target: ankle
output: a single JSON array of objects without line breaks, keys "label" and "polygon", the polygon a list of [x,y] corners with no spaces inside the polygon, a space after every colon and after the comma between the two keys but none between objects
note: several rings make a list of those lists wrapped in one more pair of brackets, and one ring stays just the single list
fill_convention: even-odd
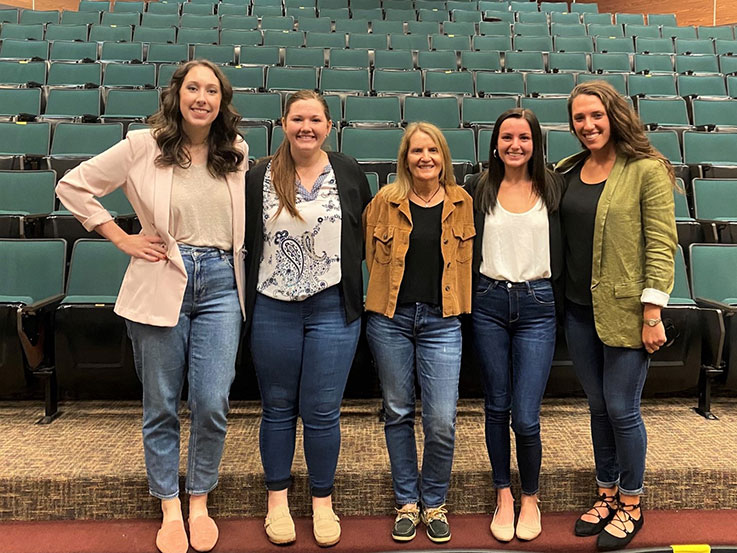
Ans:
[{"label": "ankle", "polygon": [[161,499],[161,507],[164,523],[183,519],[181,508],[181,503],[178,497],[167,499]]},{"label": "ankle", "polygon": [[312,496],[312,506],[313,512],[320,508],[328,508],[332,509],[332,496],[320,497],[316,497]]},{"label": "ankle", "polygon": [[278,507],[286,506],[288,507],[288,490],[280,490],[278,491],[268,491],[268,499],[267,510],[270,511]]},{"label": "ankle", "polygon": [[207,504],[208,494],[203,494],[201,495],[190,495],[189,502],[189,519],[193,519],[202,516],[208,516],[208,511]]}]

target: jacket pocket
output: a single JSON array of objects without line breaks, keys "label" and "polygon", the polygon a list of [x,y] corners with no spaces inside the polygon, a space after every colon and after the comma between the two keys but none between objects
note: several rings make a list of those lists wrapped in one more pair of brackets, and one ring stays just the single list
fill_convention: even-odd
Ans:
[{"label": "jacket pocket", "polygon": [[470,261],[473,255],[473,237],[477,234],[474,225],[465,225],[459,228],[453,228],[452,232],[456,239],[457,243],[456,261],[461,263]]},{"label": "jacket pocket", "polygon": [[390,263],[392,255],[393,239],[393,228],[386,226],[376,226],[373,235],[375,255],[374,256],[374,260],[381,264],[386,264]]},{"label": "jacket pocket", "polygon": [[615,298],[624,298],[640,296],[642,293],[644,285],[644,281],[640,280],[641,281],[629,282],[625,282],[614,285],[614,292]]}]

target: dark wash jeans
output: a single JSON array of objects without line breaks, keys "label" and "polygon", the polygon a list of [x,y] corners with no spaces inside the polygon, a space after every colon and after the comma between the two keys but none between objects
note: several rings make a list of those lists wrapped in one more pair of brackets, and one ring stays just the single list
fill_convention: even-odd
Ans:
[{"label": "dark wash jeans", "polygon": [[297,417],[302,417],[304,436],[304,451],[313,497],[327,497],[332,493],[341,439],[339,421],[341,401],[360,335],[361,318],[347,324],[340,286],[333,286],[302,301],[292,302],[276,300],[261,294],[257,295],[252,322],[251,348],[262,399],[263,412],[260,433],[260,448],[267,489],[274,491],[286,489],[291,485],[291,469],[295,446]]},{"label": "dark wash jeans", "polygon": [[[390,460],[395,498],[398,505],[422,502],[424,507],[431,508],[444,504],[450,480],[455,440],[455,426],[462,342],[459,318],[455,316],[444,318],[440,307],[423,303],[398,305],[393,318],[376,313],[369,313],[366,332],[369,345],[376,362],[382,389],[386,419],[385,434]],[[419,381],[422,397],[422,423],[425,436],[422,469],[418,469],[414,427],[415,417],[415,371]]]},{"label": "dark wash jeans", "polygon": [[474,292],[472,317],[474,343],[481,370],[485,394],[485,428],[487,448],[492,467],[494,487],[499,488],[510,487],[510,417],[516,440],[517,460],[523,494],[537,494],[542,454],[542,445],[540,437],[540,407],[549,375],[555,347],[556,333],[555,307],[551,283],[546,279],[517,283],[496,280],[480,275],[479,282]]},{"label": "dark wash jeans", "polygon": [[644,348],[635,349],[606,346],[599,338],[595,329],[593,308],[566,301],[565,329],[568,348],[577,376],[585,391],[589,404],[597,483],[600,487],[609,488],[618,485],[620,491],[626,495],[641,495],[643,491],[647,438],[645,427],[640,412],[640,402],[649,364],[649,357]]}]

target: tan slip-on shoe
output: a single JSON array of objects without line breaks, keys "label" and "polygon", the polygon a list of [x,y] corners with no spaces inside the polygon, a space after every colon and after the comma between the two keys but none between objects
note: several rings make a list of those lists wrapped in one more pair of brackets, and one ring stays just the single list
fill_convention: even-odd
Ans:
[{"label": "tan slip-on shoe", "polygon": [[318,545],[322,547],[328,547],[338,543],[341,536],[341,529],[339,519],[330,507],[319,507],[313,511],[313,534]]},{"label": "tan slip-on shoe", "polygon": [[494,538],[501,542],[509,542],[514,538],[515,532],[515,528],[513,523],[504,525],[497,523],[496,518],[498,511],[498,505],[494,513],[490,527],[491,532]]},{"label": "tan slip-on shoe", "polygon": [[219,535],[219,530],[214,520],[210,517],[206,515],[201,515],[194,518],[190,518],[188,522],[190,534],[190,544],[195,551],[202,552],[208,552],[212,550],[217,542]]},{"label": "tan slip-on shoe", "polygon": [[162,523],[161,527],[157,533],[156,540],[156,546],[161,553],[186,553],[189,547],[189,543],[185,529],[183,520],[174,520]]},{"label": "tan slip-on shoe", "polygon": [[525,524],[518,520],[518,523],[516,529],[516,535],[518,539],[526,541],[532,540],[538,537],[542,531],[541,522],[541,515],[539,506],[536,506],[537,516],[536,520],[531,524]]},{"label": "tan slip-on shoe", "polygon": [[270,510],[265,520],[264,526],[268,538],[272,543],[280,545],[291,543],[296,540],[296,533],[295,526],[287,505],[283,505]]}]

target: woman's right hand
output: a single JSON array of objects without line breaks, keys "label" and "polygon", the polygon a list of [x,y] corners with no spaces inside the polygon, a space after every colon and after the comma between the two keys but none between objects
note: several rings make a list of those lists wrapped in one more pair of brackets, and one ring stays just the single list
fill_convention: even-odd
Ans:
[{"label": "woman's right hand", "polygon": [[158,235],[130,234],[127,233],[117,225],[114,220],[110,220],[95,227],[96,231],[105,238],[109,240],[119,249],[128,255],[134,257],[152,262],[157,262],[167,258],[165,242]]},{"label": "woman's right hand", "polygon": [[162,239],[158,236],[154,236],[139,234],[130,235],[126,233],[113,242],[119,249],[130,256],[153,262],[164,260],[167,258],[166,251],[166,247]]}]

